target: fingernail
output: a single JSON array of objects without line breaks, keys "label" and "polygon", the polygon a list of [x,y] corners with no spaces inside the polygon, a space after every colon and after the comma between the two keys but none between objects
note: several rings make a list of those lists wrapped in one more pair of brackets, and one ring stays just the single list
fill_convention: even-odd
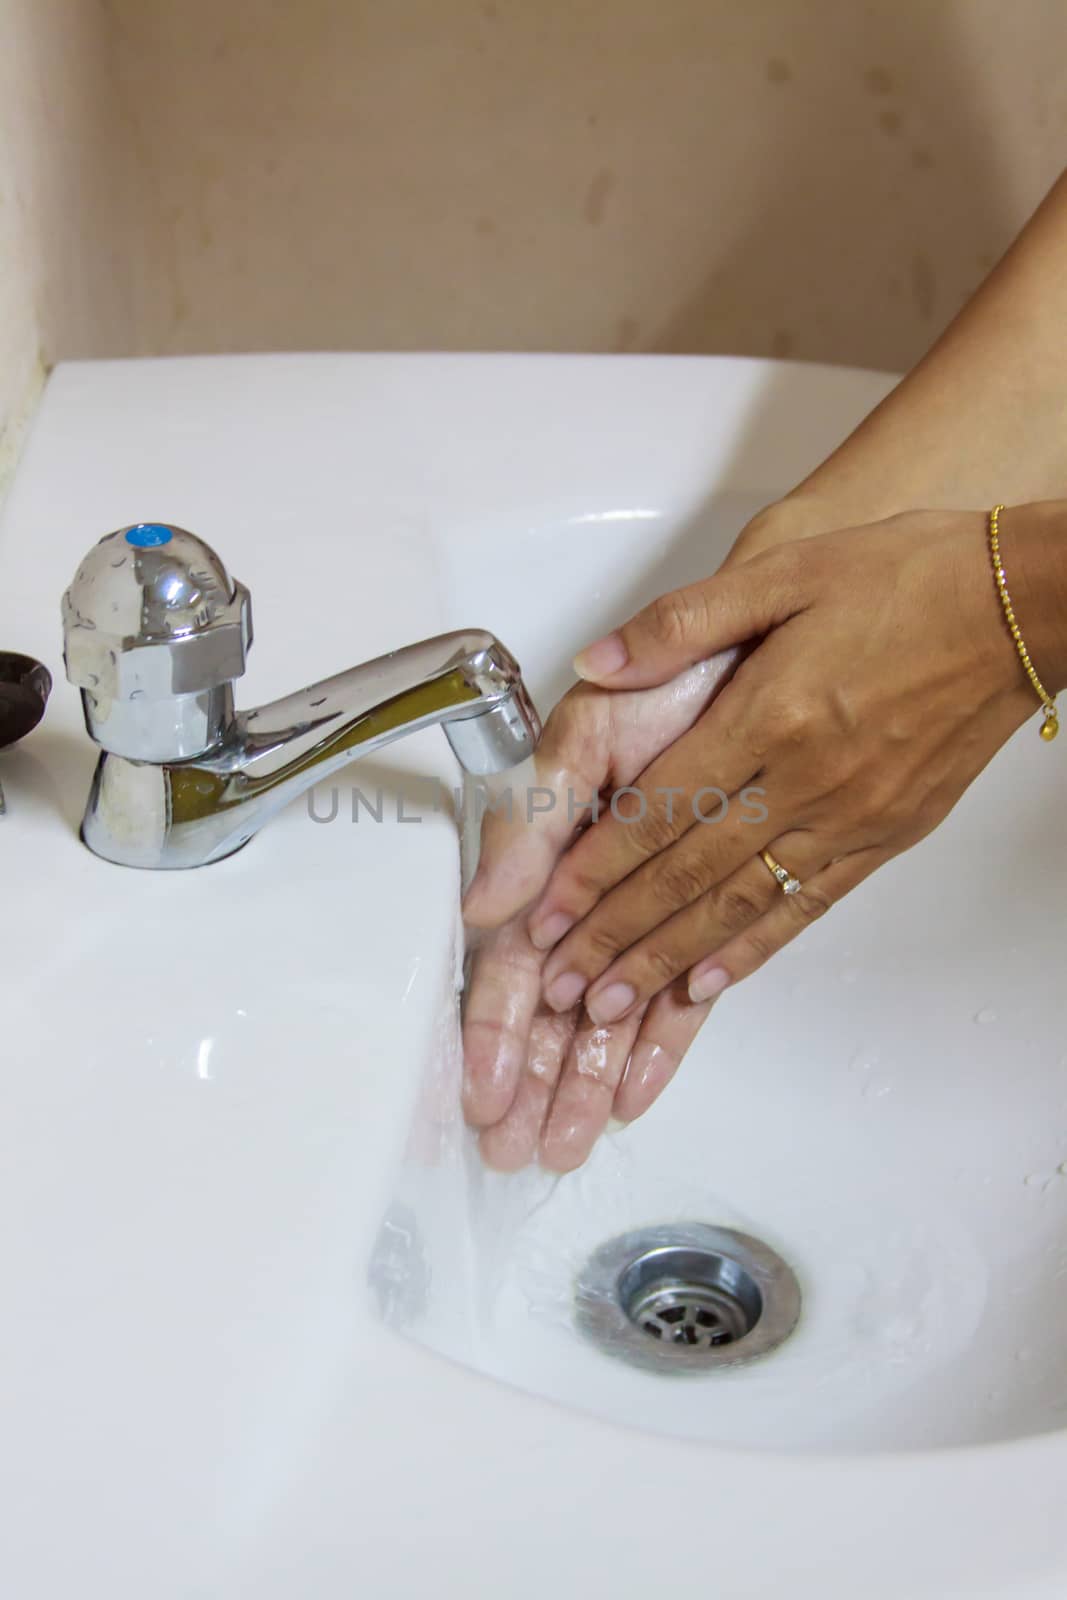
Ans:
[{"label": "fingernail", "polygon": [[568,1010],[577,1003],[585,989],[587,981],[582,974],[568,971],[553,981],[546,990],[545,998],[549,1006],[554,1010],[561,1012]]},{"label": "fingernail", "polygon": [[631,1008],[636,999],[636,992],[630,984],[619,982],[611,984],[587,1000],[586,1011],[595,1024],[602,1024],[615,1021]]},{"label": "fingernail", "polygon": [[574,919],[565,912],[556,912],[528,926],[530,939],[535,948],[542,951],[550,949],[567,933],[574,924]]},{"label": "fingernail", "polygon": [[688,991],[690,1001],[695,1004],[705,1002],[719,995],[730,983],[730,975],[720,966],[713,965],[707,968],[696,967],[689,976]]},{"label": "fingernail", "polygon": [[614,674],[627,664],[629,655],[622,636],[616,632],[602,638],[580,652],[574,659],[574,669],[579,677],[596,680]]}]

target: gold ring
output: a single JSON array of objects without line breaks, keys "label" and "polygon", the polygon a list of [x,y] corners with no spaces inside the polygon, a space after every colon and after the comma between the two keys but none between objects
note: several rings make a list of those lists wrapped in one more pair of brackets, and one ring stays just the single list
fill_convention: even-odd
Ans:
[{"label": "gold ring", "polygon": [[775,878],[785,895],[793,895],[801,889],[801,882],[787,870],[768,850],[764,849],[760,853],[760,857]]}]

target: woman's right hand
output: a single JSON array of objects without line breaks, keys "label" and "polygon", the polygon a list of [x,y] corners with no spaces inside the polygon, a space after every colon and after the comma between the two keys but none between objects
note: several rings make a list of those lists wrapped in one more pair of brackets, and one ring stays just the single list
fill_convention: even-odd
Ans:
[{"label": "woman's right hand", "polygon": [[[551,809],[537,810],[527,822],[521,796],[511,819],[491,811],[484,819],[479,870],[465,897],[464,912],[475,946],[464,1004],[464,1109],[468,1122],[479,1130],[482,1155],[490,1167],[513,1171],[538,1158],[548,1170],[568,1171],[582,1164],[611,1118],[627,1124],[648,1110],[669,1082],[715,1002],[692,1004],[683,982],[665,987],[638,1016],[609,1027],[594,1027],[579,1004],[561,1016],[542,1003],[542,971],[549,952],[533,947],[527,931],[527,912],[548,882],[559,859],[580,834],[577,822],[591,813],[582,809],[595,794],[606,807],[614,789],[633,783],[646,767],[692,726],[730,676],[742,652],[730,650],[658,688],[615,694],[580,682],[565,695],[548,718],[536,758],[536,784],[552,797]],[[832,509],[796,494],[761,511],[742,530],[724,562],[728,566],[779,544],[833,527]]]}]

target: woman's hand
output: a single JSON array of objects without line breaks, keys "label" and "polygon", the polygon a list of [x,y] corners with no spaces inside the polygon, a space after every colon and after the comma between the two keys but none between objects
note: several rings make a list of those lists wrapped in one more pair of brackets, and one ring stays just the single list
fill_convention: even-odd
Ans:
[{"label": "woman's hand", "polygon": [[[567,1012],[582,1000],[594,1026],[624,1025],[683,974],[692,1000],[704,1003],[752,972],[880,865],[930,832],[1035,704],[1009,640],[990,571],[984,513],[916,512],[867,527],[777,544],[692,587],[665,596],[578,658],[582,676],[606,688],[633,690],[662,683],[693,661],[757,637],[761,639],[711,706],[643,772],[636,788],[562,857],[528,921],[530,944],[546,953],[542,989],[549,1011]],[[1007,527],[1046,535],[1051,511],[1037,505],[1006,514]],[[765,848],[801,882],[799,891],[786,896],[760,856]],[[757,822],[741,791],[759,787],[765,814]]]},{"label": "woman's hand", "polygon": [[591,816],[590,802],[607,804],[613,789],[631,782],[705,711],[735,665],[736,651],[690,668],[675,680],[653,689],[613,693],[580,684],[564,697],[548,719],[536,759],[536,789],[511,789],[511,816],[502,805],[485,816],[479,870],[467,894],[464,909],[469,925],[486,931],[475,951],[464,1009],[464,1107],[468,1120],[480,1130],[480,1148],[489,1165],[511,1171],[538,1157],[551,1170],[568,1171],[583,1162],[611,1116],[629,1122],[649,1106],[669,1080],[711,1007],[691,1004],[684,985],[666,989],[617,1027],[595,1027],[577,1006],[560,1015],[544,1006],[540,999],[545,955],[531,944],[525,922],[530,902],[543,889],[560,855]]}]

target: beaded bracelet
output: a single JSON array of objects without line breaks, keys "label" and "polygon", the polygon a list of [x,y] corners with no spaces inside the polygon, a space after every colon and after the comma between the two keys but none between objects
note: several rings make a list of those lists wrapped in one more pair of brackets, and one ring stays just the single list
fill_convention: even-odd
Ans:
[{"label": "beaded bracelet", "polygon": [[989,544],[995,581],[1008,626],[1024,669],[1043,706],[1044,714],[1040,730],[1041,737],[1047,741],[1054,739],[1059,730],[1059,725],[1055,699],[1048,694],[1032,663],[1015,616],[1007,584],[999,546],[999,515],[1004,509],[1004,505],[997,505],[990,511],[988,522]]}]

